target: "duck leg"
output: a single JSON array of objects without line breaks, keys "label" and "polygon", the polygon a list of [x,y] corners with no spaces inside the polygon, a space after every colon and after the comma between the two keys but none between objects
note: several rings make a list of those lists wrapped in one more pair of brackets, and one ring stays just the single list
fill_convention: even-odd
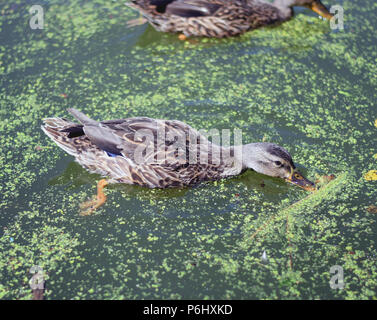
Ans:
[{"label": "duck leg", "polygon": [[95,198],[91,200],[89,200],[85,202],[80,205],[81,210],[80,215],[85,216],[90,215],[99,207],[105,203],[107,198],[103,191],[104,187],[109,184],[108,183],[106,179],[102,179],[98,182],[97,187],[97,194]]}]

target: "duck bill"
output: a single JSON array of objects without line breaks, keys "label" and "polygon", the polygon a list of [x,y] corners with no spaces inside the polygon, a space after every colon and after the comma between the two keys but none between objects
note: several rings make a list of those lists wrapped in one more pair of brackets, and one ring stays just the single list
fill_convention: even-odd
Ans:
[{"label": "duck bill", "polygon": [[306,190],[307,191],[315,191],[316,189],[316,187],[314,183],[307,179],[300,173],[297,171],[295,171],[291,176],[291,177],[286,179],[287,182],[294,184]]},{"label": "duck bill", "polygon": [[331,19],[333,16],[328,10],[319,0],[314,0],[309,6],[310,9],[321,16],[329,20],[331,20]]}]

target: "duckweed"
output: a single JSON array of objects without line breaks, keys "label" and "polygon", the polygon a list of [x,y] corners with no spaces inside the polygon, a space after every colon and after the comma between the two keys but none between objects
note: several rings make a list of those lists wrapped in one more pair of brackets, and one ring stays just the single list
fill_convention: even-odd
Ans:
[{"label": "duckweed", "polygon": [[367,172],[364,176],[365,180],[371,181],[372,180],[377,180],[377,170],[371,170]]},{"label": "duckweed", "polygon": [[[33,30],[28,26],[30,1],[14,0],[0,6],[0,31],[3,39],[0,48],[0,176],[2,183],[0,187],[0,299],[32,299],[30,284],[32,266],[42,267],[46,283],[45,299],[350,299],[377,299],[376,214],[370,208],[375,205],[376,184],[365,177],[375,177],[377,76],[376,4],[373,0],[341,1],[347,17],[344,30],[331,30],[328,24],[307,9],[296,9],[296,17],[280,26],[263,28],[228,40],[207,39],[179,40],[176,35],[158,33],[147,25],[126,29],[126,21],[139,16],[120,1],[51,0],[43,2],[45,21],[44,30]],[[69,117],[67,107],[81,109],[96,120],[141,116],[183,120],[198,129],[243,129],[243,142],[270,141],[281,145],[290,151],[299,170],[310,179],[334,173],[335,178],[312,195],[280,180],[248,171],[238,177],[187,189],[150,190],[135,186],[111,185],[106,190],[108,201],[94,216],[79,217],[79,203],[93,195],[99,177],[88,173],[48,139],[40,129],[41,119],[53,116]],[[344,272],[344,290],[330,288],[331,276],[330,267],[340,265]],[[339,4],[334,0],[324,0],[327,5]],[[260,261],[265,251],[267,262]]]}]

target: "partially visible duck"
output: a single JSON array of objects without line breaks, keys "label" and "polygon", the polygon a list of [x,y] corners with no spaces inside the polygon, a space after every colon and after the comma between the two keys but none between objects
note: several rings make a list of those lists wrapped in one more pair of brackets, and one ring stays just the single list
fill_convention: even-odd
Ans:
[{"label": "partially visible duck", "polygon": [[309,8],[323,17],[330,20],[332,16],[320,0],[276,0],[272,3],[262,0],[132,0],[125,5],[127,5],[139,11],[154,28],[158,31],[180,33],[187,37],[192,36],[197,36],[221,38],[239,35],[249,30],[272,24],[284,22],[293,16],[293,6],[301,6]]}]

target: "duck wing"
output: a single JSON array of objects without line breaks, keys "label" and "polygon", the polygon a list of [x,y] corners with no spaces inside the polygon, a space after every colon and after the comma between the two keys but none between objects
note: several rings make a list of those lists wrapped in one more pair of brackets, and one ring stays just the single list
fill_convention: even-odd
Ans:
[{"label": "duck wing", "polygon": [[156,164],[174,167],[187,163],[189,159],[190,153],[189,149],[192,145],[193,139],[195,144],[201,136],[197,131],[181,121],[175,120],[161,120],[144,117],[139,117],[124,119],[110,120],[98,122],[91,119],[79,111],[74,109],[69,109],[69,112],[75,116],[82,124],[69,129],[70,134],[75,135],[82,133],[86,135],[92,143],[101,149],[115,156],[123,156],[131,160],[137,164]]},{"label": "duck wing", "polygon": [[188,125],[177,120],[161,120],[144,117],[131,118],[118,120],[105,121],[101,122],[101,126],[111,131],[112,136],[104,136],[107,141],[110,138],[109,142],[116,146],[120,151],[121,154],[138,164],[151,164],[165,165],[175,167],[188,162],[190,143],[190,137],[199,138],[198,133]]},{"label": "duck wing", "polygon": [[82,135],[86,135],[92,143],[102,150],[115,155],[121,155],[122,150],[119,146],[122,142],[119,136],[115,134],[113,130],[109,127],[88,117],[80,111],[73,108],[69,108],[68,110],[76,119],[80,121],[81,125],[73,126],[61,131],[69,132],[68,138]]},{"label": "duck wing", "polygon": [[210,16],[214,14],[218,9],[226,4],[226,0],[131,0],[131,2],[125,4],[127,5],[150,13],[154,12],[161,15],[177,15],[183,17],[189,17]]},{"label": "duck wing", "polygon": [[194,17],[207,16],[211,16],[223,6],[218,3],[214,3],[213,1],[197,0],[178,0],[172,2],[166,6],[166,14],[172,14],[177,15],[183,17]]}]

